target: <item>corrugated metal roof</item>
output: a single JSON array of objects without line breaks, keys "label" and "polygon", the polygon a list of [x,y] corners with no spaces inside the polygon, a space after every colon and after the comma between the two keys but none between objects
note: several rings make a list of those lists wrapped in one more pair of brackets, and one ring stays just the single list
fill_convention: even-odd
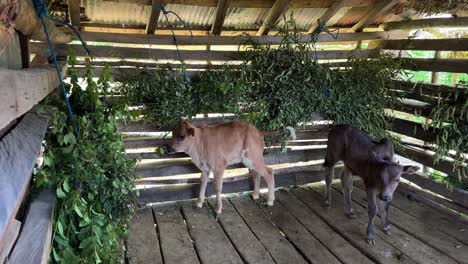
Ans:
[{"label": "corrugated metal roof", "polygon": [[150,10],[150,7],[127,3],[122,3],[98,0],[82,0],[82,6],[84,6],[86,15],[90,21],[94,23],[113,24],[139,25],[143,25],[147,23],[148,18]]},{"label": "corrugated metal roof", "polygon": [[[178,15],[179,15],[181,19],[188,23],[190,27],[210,27],[214,21],[216,11],[216,7],[197,6],[181,5],[173,4],[169,4],[164,8],[168,11],[172,11]],[[183,25],[179,20],[174,14],[168,14],[168,19],[170,24],[175,27],[182,27]],[[158,26],[168,26],[165,16],[161,14],[158,21]]]},{"label": "corrugated metal roof", "polygon": [[366,14],[370,12],[370,10],[374,7],[371,6],[367,7],[354,7],[349,10],[348,11],[345,16],[344,16],[336,22],[334,26],[345,27],[351,26],[355,24],[361,20]]},{"label": "corrugated metal roof", "polygon": [[246,29],[255,28],[259,28],[263,21],[267,15],[269,10],[268,8],[228,8],[223,27],[227,28]]},{"label": "corrugated metal roof", "polygon": [[[285,17],[288,21],[292,13],[297,26],[302,29],[304,30],[308,30],[312,24],[312,23],[316,21],[326,12],[327,8],[292,8],[285,12]],[[284,25],[284,19],[280,17],[280,20],[278,24],[280,26]]]},{"label": "corrugated metal roof", "polygon": [[[122,25],[132,25],[139,26],[146,25],[150,12],[150,6],[146,6],[122,2],[117,2],[101,0],[81,0],[81,4],[85,9],[85,13],[90,23]],[[269,12],[269,8],[236,8],[228,8],[223,27],[226,29],[258,29]],[[166,9],[174,12],[193,28],[205,28],[209,29],[214,21],[217,7],[171,4],[167,4]],[[327,8],[291,8],[284,14],[287,19],[292,15],[300,29],[307,30],[313,22],[319,18],[326,12]],[[352,7],[346,14],[332,26],[347,27],[354,25],[368,13],[373,7],[368,5],[367,7]],[[377,18],[375,22],[380,23],[387,21],[401,20],[399,16],[388,14]],[[168,17],[172,26],[177,27],[181,27],[182,25],[174,14],[169,14]],[[166,27],[168,23],[162,14],[159,18],[158,25],[162,27]],[[324,7],[330,5],[330,0],[318,0]],[[279,26],[283,25],[284,21],[280,17]]]}]

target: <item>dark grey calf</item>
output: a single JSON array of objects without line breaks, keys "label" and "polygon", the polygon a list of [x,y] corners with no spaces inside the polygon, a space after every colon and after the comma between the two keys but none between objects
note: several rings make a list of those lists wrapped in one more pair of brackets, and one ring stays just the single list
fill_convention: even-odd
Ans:
[{"label": "dark grey calf", "polygon": [[388,210],[392,201],[393,193],[397,187],[402,173],[413,173],[419,169],[419,167],[409,165],[405,166],[397,164],[394,160],[394,152],[393,145],[389,140],[384,139],[379,142],[375,141],[364,132],[358,129],[347,126],[337,126],[328,134],[327,152],[324,165],[326,169],[325,178],[326,183],[325,206],[331,206],[331,184],[334,177],[334,165],[340,160],[344,162],[345,166],[340,178],[343,187],[345,208],[347,217],[351,219],[355,217],[352,206],[351,194],[353,185],[352,175],[359,175],[363,180],[366,188],[368,203],[368,212],[369,220],[367,228],[367,243],[375,245],[374,234],[374,220],[378,210],[377,203],[377,197],[383,202],[383,215],[382,220],[384,232],[388,234],[390,229],[388,217]]}]

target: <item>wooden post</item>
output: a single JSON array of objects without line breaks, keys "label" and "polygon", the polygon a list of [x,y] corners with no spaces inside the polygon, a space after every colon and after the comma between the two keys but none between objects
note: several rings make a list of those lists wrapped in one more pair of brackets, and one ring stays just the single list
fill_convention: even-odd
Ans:
[{"label": "wooden post", "polygon": [[257,36],[266,35],[267,35],[271,27],[275,24],[278,19],[288,8],[289,4],[289,0],[276,0],[269,12],[262,25],[256,34]]},{"label": "wooden post", "polygon": [[22,68],[29,68],[30,57],[29,50],[29,38],[21,33],[22,32],[18,32],[20,48],[21,50],[21,54]]},{"label": "wooden post", "polygon": [[230,0],[218,0],[217,9],[214,23],[213,24],[211,30],[211,35],[220,35],[224,22],[228,7],[229,7]]},{"label": "wooden post", "polygon": [[158,22],[159,18],[161,12],[162,0],[152,0],[151,3],[152,3],[151,8],[150,16],[148,20],[148,22],[146,26],[146,34],[154,34],[157,27]]},{"label": "wooden post", "polygon": [[[439,84],[440,74],[439,72],[434,72],[436,71],[432,72],[431,81],[432,84],[437,85]],[[435,54],[434,60],[437,60],[441,58],[441,53],[440,51],[436,51]]]},{"label": "wooden post", "polygon": [[80,0],[68,0],[68,4],[69,18],[72,25],[73,26],[78,29],[80,29]]},{"label": "wooden post", "polygon": [[400,2],[399,0],[385,0],[376,5],[375,6],[370,12],[355,25],[351,28],[351,31],[356,32],[360,31],[365,27],[374,21],[376,18],[385,13],[391,8]]}]

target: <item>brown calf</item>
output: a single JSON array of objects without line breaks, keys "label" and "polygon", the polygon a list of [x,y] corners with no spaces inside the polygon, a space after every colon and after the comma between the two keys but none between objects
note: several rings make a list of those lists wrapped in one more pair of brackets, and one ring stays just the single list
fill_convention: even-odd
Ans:
[{"label": "brown calf", "polygon": [[[176,151],[181,151],[186,153],[191,157],[192,161],[202,172],[200,190],[197,206],[201,208],[204,202],[206,186],[210,172],[213,172],[214,178],[214,188],[217,202],[216,213],[220,214],[222,210],[222,204],[221,197],[223,177],[226,166],[242,162],[250,170],[254,172],[254,189],[253,198],[258,200],[260,185],[260,176],[263,176],[268,187],[268,205],[272,207],[274,199],[274,189],[275,185],[274,181],[273,170],[265,165],[263,154],[264,148],[264,143],[263,134],[252,125],[244,122],[236,121],[230,123],[215,125],[208,125],[197,127],[181,118],[175,127],[172,133],[172,149]],[[292,128],[288,128],[293,135]]]},{"label": "brown calf", "polygon": [[352,206],[351,194],[353,185],[352,175],[359,175],[363,180],[366,188],[368,203],[368,210],[369,220],[367,228],[367,242],[370,244],[375,244],[374,235],[374,219],[377,213],[377,197],[382,201],[384,212],[382,219],[384,230],[388,235],[390,229],[388,217],[388,210],[390,206],[394,192],[398,185],[401,174],[406,173],[410,174],[417,171],[419,167],[409,165],[405,166],[400,165],[395,162],[393,145],[390,141],[386,139],[376,142],[361,130],[347,126],[337,126],[328,134],[327,152],[324,165],[326,169],[325,178],[326,183],[325,206],[328,207],[331,205],[331,184],[334,177],[333,172],[334,165],[340,160],[344,162],[345,166],[340,178],[343,189],[346,214],[349,218],[355,218]]}]

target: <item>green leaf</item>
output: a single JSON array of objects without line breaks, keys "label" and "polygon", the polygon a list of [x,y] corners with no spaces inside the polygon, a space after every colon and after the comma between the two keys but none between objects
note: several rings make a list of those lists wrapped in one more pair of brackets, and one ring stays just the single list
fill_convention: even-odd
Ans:
[{"label": "green leaf", "polygon": [[58,198],[62,198],[66,197],[66,195],[63,191],[61,187],[57,187],[56,192],[56,194]]},{"label": "green leaf", "polygon": [[71,132],[67,134],[63,137],[63,143],[67,145],[71,144],[75,144],[76,143],[76,139],[74,134]]},{"label": "green leaf", "polygon": [[73,208],[76,213],[76,214],[82,218],[83,218],[83,214],[81,210],[77,205],[78,204],[74,204]]}]

